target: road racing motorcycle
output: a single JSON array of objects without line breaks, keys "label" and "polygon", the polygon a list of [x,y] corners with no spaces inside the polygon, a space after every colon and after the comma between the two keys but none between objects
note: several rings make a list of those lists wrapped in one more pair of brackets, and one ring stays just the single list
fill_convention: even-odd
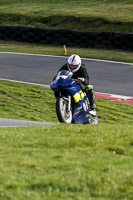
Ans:
[{"label": "road racing motorcycle", "polygon": [[96,124],[98,123],[98,119],[97,115],[93,116],[89,111],[89,103],[88,99],[86,95],[87,94],[82,91],[82,87],[83,85],[80,80],[72,78],[73,73],[69,71],[65,70],[61,70],[57,75],[55,79],[51,84],[50,86],[53,91],[56,98],[56,112],[59,122],[70,123],[78,123],[83,124],[87,123],[92,124]]}]

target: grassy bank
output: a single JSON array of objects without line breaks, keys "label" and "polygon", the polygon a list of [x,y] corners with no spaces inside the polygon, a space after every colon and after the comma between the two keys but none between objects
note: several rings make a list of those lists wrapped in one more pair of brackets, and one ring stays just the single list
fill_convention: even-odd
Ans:
[{"label": "grassy bank", "polygon": [[[74,53],[75,53],[81,56],[82,57],[87,58],[102,59],[107,60],[111,60],[125,62],[133,63],[133,53],[129,51],[112,50],[94,49],[77,48],[71,47],[67,48],[67,55],[65,56],[68,56]],[[0,45],[0,52],[8,52],[27,53],[39,54],[52,55],[56,55],[63,56],[64,54],[63,50],[63,46],[52,46],[28,44],[13,42],[2,42],[1,40]]]},{"label": "grassy bank", "polygon": [[[128,103],[118,102],[106,99],[96,98],[97,110],[99,118],[99,125],[60,124],[55,126],[28,127],[4,128],[0,127],[0,200],[8,199],[13,200],[42,200],[46,199],[55,200],[69,199],[74,200],[82,200],[86,199],[91,200],[108,200],[132,200],[133,196],[133,174],[132,167],[133,146],[132,133],[133,127],[132,123],[133,109],[133,105]],[[55,111],[55,99],[52,92],[49,88],[0,80],[0,117],[22,119],[57,122]]]},{"label": "grassy bank", "polygon": [[49,0],[51,1],[45,0],[46,1],[41,0],[35,1],[37,0],[3,0],[5,1],[0,0],[0,25],[11,25],[32,26],[50,28],[65,28],[82,30],[97,31],[116,31],[129,32],[133,32],[133,19],[132,10],[133,4],[132,0],[120,1],[122,0],[102,0],[104,1],[96,0],[81,0],[83,1],[75,0]]},{"label": "grassy bank", "polygon": [[12,128],[0,128],[0,148],[1,152],[0,159],[0,199],[3,200],[7,199],[14,200],[42,200],[46,199],[55,200],[70,200],[100,200],[133,200],[133,166],[132,162],[133,150],[133,142],[132,135],[133,125],[120,125],[113,125],[105,123],[102,123],[98,125],[62,125],[38,127]]},{"label": "grassy bank", "polygon": [[37,86],[24,84],[5,81],[0,80],[0,117],[4,118],[21,119],[25,119],[33,121],[57,121],[56,115],[55,112],[55,105],[54,107],[55,101],[53,94],[52,96],[52,91],[48,88],[39,87]]}]

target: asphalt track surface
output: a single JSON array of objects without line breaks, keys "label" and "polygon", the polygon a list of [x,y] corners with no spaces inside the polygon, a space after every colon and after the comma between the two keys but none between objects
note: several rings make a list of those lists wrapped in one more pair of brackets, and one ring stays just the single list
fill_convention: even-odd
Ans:
[{"label": "asphalt track surface", "polygon": [[55,125],[58,123],[54,123],[42,122],[32,121],[22,120],[8,119],[0,118],[0,127],[10,127],[25,126],[36,126],[51,125]]},{"label": "asphalt track surface", "polygon": [[[41,84],[50,85],[53,77],[57,72],[62,65],[67,62],[67,57],[42,56],[19,54],[4,53],[0,53],[0,78],[15,80],[33,83]],[[108,93],[129,96],[133,96],[133,64],[120,63],[116,62],[109,62],[96,60],[86,59],[82,59],[82,61],[87,67],[88,72],[90,76],[90,84],[94,85],[95,92]]]},{"label": "asphalt track surface", "polygon": [[[8,53],[0,52],[0,79],[7,79],[25,82],[46,85],[50,85],[52,79],[62,65],[67,62],[67,57],[52,56],[40,55],[24,54]],[[95,92],[108,93],[127,96],[133,96],[133,64],[129,63],[122,63],[118,62],[106,61],[91,59],[86,59],[82,58],[82,62],[86,65],[90,78],[90,84],[94,85]],[[1,122],[0,125],[1,127]]]}]

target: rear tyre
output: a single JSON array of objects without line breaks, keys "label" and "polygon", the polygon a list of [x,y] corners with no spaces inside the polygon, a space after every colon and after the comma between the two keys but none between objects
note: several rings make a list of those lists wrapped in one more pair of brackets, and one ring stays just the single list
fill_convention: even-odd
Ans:
[{"label": "rear tyre", "polygon": [[73,122],[72,121],[72,112],[71,108],[69,112],[68,109],[68,101],[62,98],[57,98],[56,105],[56,111],[58,119],[60,122],[69,123]]}]

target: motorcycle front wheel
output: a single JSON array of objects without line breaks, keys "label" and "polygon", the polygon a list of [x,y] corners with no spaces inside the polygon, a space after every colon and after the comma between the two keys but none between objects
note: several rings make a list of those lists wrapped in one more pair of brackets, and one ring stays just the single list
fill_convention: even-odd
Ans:
[{"label": "motorcycle front wheel", "polygon": [[65,99],[63,97],[61,98],[57,98],[56,105],[56,111],[58,119],[60,122],[69,123],[73,122],[72,121],[72,112],[71,108],[69,112],[68,109],[68,104],[69,102]]}]

